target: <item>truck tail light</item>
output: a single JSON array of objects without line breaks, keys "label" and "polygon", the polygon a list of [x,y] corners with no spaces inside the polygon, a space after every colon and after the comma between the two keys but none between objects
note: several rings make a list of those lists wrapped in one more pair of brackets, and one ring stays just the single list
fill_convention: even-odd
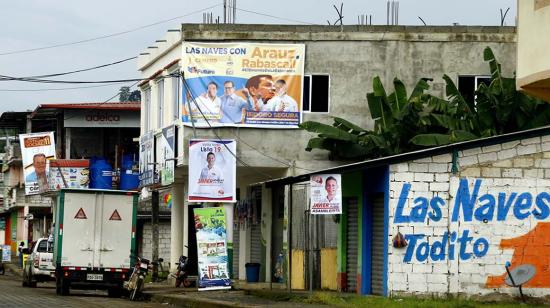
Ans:
[{"label": "truck tail light", "polygon": [[35,267],[39,267],[39,256],[34,256],[33,261],[33,266]]}]

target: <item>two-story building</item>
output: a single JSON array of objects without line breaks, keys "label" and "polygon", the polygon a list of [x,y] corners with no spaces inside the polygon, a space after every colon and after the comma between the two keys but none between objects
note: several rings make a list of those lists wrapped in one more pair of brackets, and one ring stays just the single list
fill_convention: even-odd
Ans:
[{"label": "two-story building", "polygon": [[[141,116],[141,137],[155,134],[167,126],[177,126],[176,151],[177,161],[173,183],[161,188],[170,191],[172,202],[170,227],[171,233],[171,264],[175,263],[181,253],[196,259],[196,244],[193,236],[194,232],[193,207],[208,206],[187,202],[187,181],[189,167],[188,147],[190,139],[234,139],[237,143],[237,189],[239,202],[226,204],[228,219],[227,226],[233,279],[245,280],[245,263],[256,262],[261,264],[260,280],[265,282],[294,281],[292,288],[306,288],[304,279],[289,278],[288,275],[304,276],[303,267],[298,264],[305,262],[303,252],[309,239],[307,230],[298,228],[290,232],[289,226],[296,222],[289,219],[288,212],[307,208],[303,191],[298,192],[300,207],[289,208],[288,193],[251,184],[287,176],[294,176],[346,163],[330,160],[324,151],[304,151],[311,134],[297,128],[248,127],[244,125],[220,125],[195,127],[185,120],[193,106],[188,105],[208,93],[190,93],[179,75],[208,74],[213,70],[195,67],[184,49],[184,44],[232,43],[261,44],[296,44],[305,47],[303,77],[297,100],[302,121],[313,120],[330,124],[333,117],[341,117],[366,128],[372,128],[373,122],[369,115],[366,93],[372,91],[372,79],[378,75],[388,89],[395,77],[401,79],[409,89],[421,78],[433,78],[430,92],[443,97],[445,89],[443,74],[450,75],[464,95],[473,100],[475,87],[489,74],[488,66],[483,60],[483,48],[490,46],[502,63],[504,74],[511,75],[515,67],[516,51],[516,35],[514,27],[471,27],[343,26],[217,25],[183,24],[180,29],[169,31],[163,39],[157,41],[140,54],[137,67],[146,81],[140,84],[143,100]],[[323,242],[327,250],[324,264],[336,264],[336,246],[339,241],[335,220],[327,218],[323,224]],[[287,264],[289,257],[293,260],[293,270],[303,269],[298,273],[287,273],[282,281],[274,273],[281,255]],[[359,238],[350,238],[348,247],[349,263],[356,268],[362,263],[357,251]],[[233,83],[216,82],[217,96],[222,96],[226,87],[237,86],[242,99],[245,84],[233,78]],[[327,271],[333,271],[334,280],[323,284],[323,288],[336,289],[336,268],[328,266]],[[300,243],[303,251],[288,252],[289,238]],[[146,194],[158,188],[153,185],[144,185],[142,191]],[[163,163],[152,156],[151,166]],[[225,60],[228,64],[236,61],[234,56]]]}]

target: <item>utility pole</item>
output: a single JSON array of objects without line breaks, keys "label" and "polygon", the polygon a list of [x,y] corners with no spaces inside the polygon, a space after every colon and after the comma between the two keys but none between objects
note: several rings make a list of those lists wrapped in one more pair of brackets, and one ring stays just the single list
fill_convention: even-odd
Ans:
[{"label": "utility pole", "polygon": [[[152,228],[152,262],[157,262],[159,258],[159,194],[158,190],[153,190],[151,198],[152,208],[152,214],[151,218]],[[158,279],[158,265],[153,264],[152,280],[156,282]]]}]

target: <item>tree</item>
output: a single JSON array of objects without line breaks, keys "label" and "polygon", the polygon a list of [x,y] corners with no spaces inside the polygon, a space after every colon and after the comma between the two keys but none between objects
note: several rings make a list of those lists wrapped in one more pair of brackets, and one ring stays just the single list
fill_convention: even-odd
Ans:
[{"label": "tree", "polygon": [[396,77],[393,82],[394,92],[388,95],[378,76],[373,79],[373,92],[366,94],[371,116],[375,123],[374,130],[369,131],[336,116],[332,126],[312,121],[303,122],[299,127],[319,135],[309,140],[306,151],[310,151],[314,148],[328,150],[330,159],[347,159],[358,160],[393,155],[426,147],[442,145],[528,129],[550,124],[550,104],[516,91],[515,78],[506,78],[501,75],[501,66],[497,61],[491,49],[487,47],[484,51],[484,60],[489,63],[491,74],[491,82],[488,86],[481,83],[476,92],[475,103],[466,102],[449,76],[443,75],[446,86],[446,99],[437,97],[427,93],[431,79],[420,79],[409,97],[403,83]]},{"label": "tree", "polygon": [[141,92],[139,90],[135,90],[131,92],[128,98],[128,101],[139,102],[141,101]]},{"label": "tree", "polygon": [[129,101],[130,91],[130,87],[126,86],[124,86],[120,88],[119,95],[119,101],[122,102]]},{"label": "tree", "polygon": [[135,90],[131,92],[130,91],[130,87],[125,86],[120,88],[119,96],[119,100],[120,102],[131,101],[137,102],[141,101],[141,94],[139,90]]}]

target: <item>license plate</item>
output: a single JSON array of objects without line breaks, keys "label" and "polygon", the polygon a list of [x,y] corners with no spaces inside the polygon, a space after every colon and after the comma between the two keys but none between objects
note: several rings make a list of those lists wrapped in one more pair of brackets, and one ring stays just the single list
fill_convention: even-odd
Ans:
[{"label": "license plate", "polygon": [[87,280],[96,281],[102,281],[103,279],[103,274],[87,274]]},{"label": "license plate", "polygon": [[147,264],[143,263],[141,263],[140,266],[142,269],[147,269],[148,268]]}]

